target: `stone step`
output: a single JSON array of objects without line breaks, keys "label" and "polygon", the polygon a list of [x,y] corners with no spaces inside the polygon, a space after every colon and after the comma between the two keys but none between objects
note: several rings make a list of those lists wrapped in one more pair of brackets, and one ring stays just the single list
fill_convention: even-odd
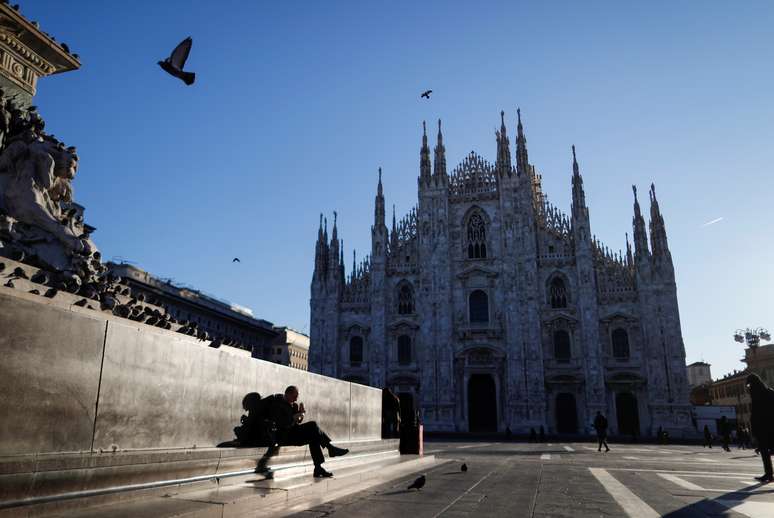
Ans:
[{"label": "stone step", "polygon": [[[44,516],[85,506],[100,505],[134,499],[238,484],[241,478],[264,479],[254,473],[257,461],[266,452],[266,448],[197,448],[181,450],[148,450],[108,453],[52,454],[0,458],[0,516]],[[336,442],[339,446],[351,449],[349,455],[329,460],[325,465],[345,467],[399,457],[397,440],[371,440],[366,441]],[[267,463],[274,471],[277,481],[311,473],[313,467],[307,446],[286,446]]]},{"label": "stone step", "polygon": [[[376,461],[363,462],[345,467],[341,464],[336,467],[334,477],[327,479],[314,479],[309,473],[279,481],[258,479],[254,477],[243,477],[238,483],[209,489],[157,496],[106,507],[99,507],[70,512],[67,516],[82,518],[98,518],[106,516],[113,518],[125,518],[143,516],[158,518],[184,517],[192,518],[253,517],[277,517],[295,513],[327,501],[345,496],[394,479],[431,468],[440,462],[433,456],[402,455]],[[326,463],[326,467],[333,472],[335,459]]]}]

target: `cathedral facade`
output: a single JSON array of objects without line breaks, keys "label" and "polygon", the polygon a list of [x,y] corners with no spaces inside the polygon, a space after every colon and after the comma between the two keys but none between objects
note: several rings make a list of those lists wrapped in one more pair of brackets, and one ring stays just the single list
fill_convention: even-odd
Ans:
[{"label": "cathedral facade", "polygon": [[311,287],[310,371],[392,390],[400,397],[405,416],[418,410],[427,431],[526,431],[543,426],[547,433],[588,433],[597,410],[608,416],[612,433],[651,436],[659,427],[681,437],[691,426],[686,369],[673,264],[654,186],[649,189],[649,232],[634,187],[633,248],[626,236],[626,253],[613,253],[593,236],[580,170],[573,146],[571,215],[562,214],[542,193],[540,175],[529,161],[525,136],[519,113],[514,161],[502,112],[501,128],[496,133],[497,154],[494,165],[473,152],[448,173],[440,121],[432,162],[425,128],[420,153],[417,205],[404,218],[387,225],[380,169],[376,195],[370,255],[346,272],[335,218],[330,236],[321,215]]}]

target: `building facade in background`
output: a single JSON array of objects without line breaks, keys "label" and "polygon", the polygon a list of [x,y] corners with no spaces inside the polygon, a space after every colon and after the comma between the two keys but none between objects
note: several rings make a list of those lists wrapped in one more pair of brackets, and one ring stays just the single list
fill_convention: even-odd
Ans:
[{"label": "building facade in background", "polygon": [[774,343],[755,347],[749,347],[745,349],[745,356],[742,361],[748,365],[743,371],[736,371],[712,382],[708,386],[710,400],[712,405],[723,405],[732,406],[736,409],[737,423],[749,425],[751,401],[749,393],[746,387],[746,379],[749,374],[754,373],[758,374],[768,386],[774,387]]},{"label": "building facade in background", "polygon": [[420,151],[417,204],[404,218],[387,226],[381,170],[375,199],[371,253],[346,274],[335,214],[330,235],[321,215],[311,287],[311,371],[393,390],[406,405],[419,409],[427,430],[466,431],[525,431],[542,425],[551,433],[588,432],[597,409],[608,416],[613,433],[649,435],[661,426],[677,437],[692,428],[684,352],[673,263],[654,186],[649,189],[650,217],[649,233],[634,189],[633,248],[626,239],[626,252],[615,253],[598,241],[592,233],[581,173],[573,146],[570,214],[564,214],[548,201],[541,188],[541,176],[528,159],[526,140],[519,117],[513,165],[504,117],[496,134],[497,155],[493,165],[472,151],[454,170],[448,173],[440,120],[433,162],[425,130]]},{"label": "building facade in background", "polygon": [[195,289],[175,284],[168,280],[162,280],[130,264],[109,262],[105,264],[111,273],[125,279],[134,298],[141,294],[159,306],[166,308],[168,313],[177,320],[195,322],[199,329],[206,331],[211,335],[226,338],[231,346],[250,351],[253,357],[267,359],[271,353],[271,344],[279,333],[269,321],[255,318],[249,309],[219,299]]},{"label": "building facade in background", "polygon": [[308,357],[310,341],[308,336],[304,334],[287,327],[274,327],[278,334],[271,344],[271,351],[268,360],[302,370],[308,370]]},{"label": "building facade in background", "polygon": [[687,365],[688,386],[691,388],[711,382],[711,377],[710,364],[700,361]]}]

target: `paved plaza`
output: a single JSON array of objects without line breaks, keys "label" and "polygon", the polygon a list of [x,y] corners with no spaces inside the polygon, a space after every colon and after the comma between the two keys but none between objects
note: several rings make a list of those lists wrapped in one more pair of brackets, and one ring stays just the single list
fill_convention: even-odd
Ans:
[{"label": "paved plaza", "polygon": [[[688,517],[720,516],[761,518],[774,516],[774,486],[757,484],[753,477],[762,474],[761,460],[753,451],[733,449],[726,453],[720,448],[706,449],[699,446],[639,444],[612,444],[610,453],[597,453],[596,444],[582,443],[429,442],[425,452],[448,462],[426,471],[427,485],[420,491],[406,489],[416,475],[407,476],[353,495],[325,503],[293,515],[299,518],[399,517],[406,518],[469,516],[495,516],[586,517],[599,516],[648,518],[657,516]],[[463,462],[470,468],[465,474],[459,470]]]}]

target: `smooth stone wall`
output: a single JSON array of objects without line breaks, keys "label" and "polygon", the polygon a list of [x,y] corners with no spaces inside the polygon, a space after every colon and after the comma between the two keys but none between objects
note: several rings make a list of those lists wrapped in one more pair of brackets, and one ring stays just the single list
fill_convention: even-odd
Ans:
[{"label": "smooth stone wall", "polygon": [[0,287],[0,428],[0,455],[58,452],[206,447],[234,438],[233,429],[242,413],[241,400],[247,392],[257,391],[263,396],[283,391],[288,384],[297,385],[307,410],[306,421],[316,420],[334,441],[380,439],[381,419],[381,390],[250,358],[229,347],[214,349],[194,338],[121,319],[111,315]]}]

